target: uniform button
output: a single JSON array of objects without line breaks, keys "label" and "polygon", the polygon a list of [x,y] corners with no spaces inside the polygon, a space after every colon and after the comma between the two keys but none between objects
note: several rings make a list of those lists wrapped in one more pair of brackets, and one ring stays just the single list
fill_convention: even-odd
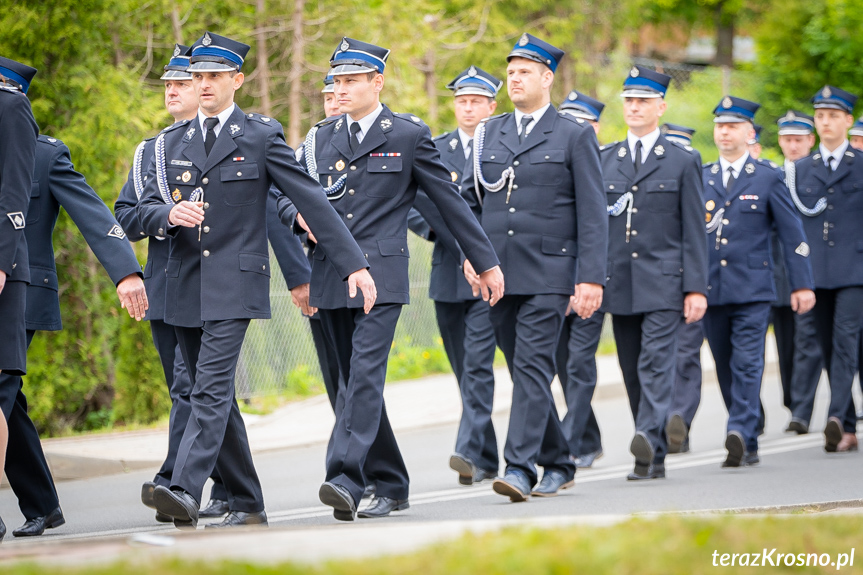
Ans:
[{"label": "uniform button", "polygon": [[633,213],[638,213],[638,209],[634,207],[631,210],[632,213],[635,214]]},{"label": "uniform button", "polygon": [[402,248],[400,249],[401,253],[404,253],[404,249]]},{"label": "uniform button", "polygon": [[757,205],[755,204],[751,204],[751,209],[757,209]]},{"label": "uniform button", "polygon": [[355,194],[355,190],[354,189],[350,189],[348,192],[349,195],[352,196]]},{"label": "uniform button", "polygon": [[158,231],[159,235],[163,235],[164,233],[163,229],[161,228],[160,227]]},{"label": "uniform button", "polygon": [[364,256],[367,260],[368,256],[368,254],[366,254],[368,253],[364,254]]},{"label": "uniform button", "polygon": [[492,159],[495,159],[495,155],[492,155],[491,154],[490,159],[494,160]]},{"label": "uniform button", "polygon": [[386,164],[385,166],[384,164],[382,167],[382,170],[386,170],[387,168]]},{"label": "uniform button", "polygon": [[723,259],[720,262],[721,267],[726,267],[727,265],[727,261]]},{"label": "uniform button", "polygon": [[763,261],[763,266],[768,267],[769,265],[768,261]]},{"label": "uniform button", "polygon": [[660,189],[664,189],[665,185],[664,187],[664,184],[660,184],[659,187]]},{"label": "uniform button", "polygon": [[205,233],[209,233],[210,229],[209,226],[204,226],[203,228],[203,232]]},{"label": "uniform button", "polygon": [[357,169],[355,165],[351,165],[353,166],[350,166],[350,170],[353,171],[355,171]]},{"label": "uniform button", "polygon": [[708,285],[707,288],[708,290],[712,290],[712,286],[710,285]]},{"label": "uniform button", "polygon": [[638,190],[638,186],[637,185],[633,185],[631,189],[632,191],[636,191]]},{"label": "uniform button", "polygon": [[510,213],[515,213],[516,211],[517,210],[513,207],[510,207],[509,210]]},{"label": "uniform button", "polygon": [[178,181],[182,180],[181,179],[180,175],[179,177],[178,175],[175,179]]},{"label": "uniform button", "polygon": [[568,252],[567,251],[567,250],[565,247],[560,250],[564,253]]},{"label": "uniform button", "polygon": [[143,178],[144,182],[145,181],[147,180],[147,176],[145,175]]},{"label": "uniform button", "polygon": [[545,160],[549,160],[550,158],[551,157],[547,155],[545,156],[544,157]]},{"label": "uniform button", "polygon": [[722,238],[721,240],[721,244],[723,245],[727,245],[728,243],[728,239],[726,238]]},{"label": "uniform button", "polygon": [[730,201],[726,201],[725,205],[726,207],[730,206]]},{"label": "uniform button", "polygon": [[827,190],[829,194],[833,194],[834,193],[834,189],[832,188],[830,188]]},{"label": "uniform button", "polygon": [[729,224],[729,220],[724,218],[722,221],[723,226],[724,225],[728,225]]},{"label": "uniform button", "polygon": [[203,252],[203,256],[205,257],[209,257],[210,253],[209,250],[204,250]]},{"label": "uniform button", "polygon": [[508,236],[512,237],[514,235],[514,231],[512,230],[510,230],[507,232]]},{"label": "uniform button", "polygon": [[348,213],[346,216],[347,219],[349,220],[353,219],[353,215],[352,213]]},{"label": "uniform button", "polygon": [[205,178],[202,178],[202,184],[207,184],[209,183],[209,179],[207,177],[203,177]]},{"label": "uniform button", "polygon": [[828,244],[830,247],[834,247],[835,246],[835,242],[833,241],[829,241]]},{"label": "uniform button", "polygon": [[[520,164],[521,163],[517,160],[516,159],[513,163],[514,166],[519,166]],[[493,159],[493,156],[492,157]]]},{"label": "uniform button", "polygon": [[44,284],[48,284],[49,283],[49,279],[48,278],[44,278],[43,281]]},{"label": "uniform button", "polygon": [[639,235],[638,234],[637,230],[632,230],[631,232],[631,236],[635,237],[635,236]]},{"label": "uniform button", "polygon": [[637,252],[633,252],[631,255],[632,259],[637,259],[639,257]]},{"label": "uniform button", "polygon": [[609,190],[614,190],[615,188],[615,186],[613,185],[609,185]]},{"label": "uniform button", "polygon": [[145,232],[140,232],[140,233],[141,236],[145,236],[146,235]]},{"label": "uniform button", "polygon": [[210,206],[211,205],[207,202],[205,202],[203,206],[204,209],[208,209]]},{"label": "uniform button", "polygon": [[237,174],[238,177],[242,176],[242,172],[240,171],[238,171]]},{"label": "uniform button", "polygon": [[828,205],[827,208],[829,210],[833,210],[834,208],[834,206],[832,205]]},{"label": "uniform button", "polygon": [[266,265],[262,265],[262,270],[266,271],[264,270],[266,270]]},{"label": "uniform button", "polygon": [[518,189],[518,185],[516,184],[513,185],[513,190],[517,190]]}]

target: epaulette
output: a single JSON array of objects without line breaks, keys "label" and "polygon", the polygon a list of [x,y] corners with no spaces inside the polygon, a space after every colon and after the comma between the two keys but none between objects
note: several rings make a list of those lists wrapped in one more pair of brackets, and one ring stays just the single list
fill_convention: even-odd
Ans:
[{"label": "epaulette", "polygon": [[616,147],[624,141],[616,141],[604,145],[600,147],[600,151],[602,152],[603,151],[610,150]]},{"label": "epaulette", "polygon": [[269,117],[258,114],[251,113],[246,114],[247,119],[253,120],[265,125],[278,125],[278,122]]},{"label": "epaulette", "polygon": [[702,167],[703,170],[710,170],[711,173],[714,174],[718,173],[720,170],[720,166],[718,161],[714,162],[711,162],[703,164]]},{"label": "epaulette", "polygon": [[452,132],[446,132],[434,138],[433,137],[433,141],[437,141],[445,139],[449,137],[454,133]]},{"label": "epaulette", "polygon": [[57,146],[64,145],[62,141],[56,138],[50,137],[41,134],[38,136],[38,140],[56,147]]},{"label": "epaulette", "polygon": [[334,122],[338,119],[342,117],[341,115],[337,116],[334,116],[325,118],[321,120],[317,123],[316,122],[315,127],[321,127],[330,124]]},{"label": "epaulette", "polygon": [[768,166],[776,170],[779,166],[774,162],[760,158],[756,160],[758,164]]},{"label": "epaulette", "polygon": [[513,114],[510,112],[506,112],[500,114],[494,115],[483,119],[482,118],[481,123],[491,122],[490,121],[508,117],[509,116]]},{"label": "epaulette", "polygon": [[676,140],[668,139],[668,141],[679,148],[684,150],[690,153],[696,153],[695,149],[691,145],[685,144]]},{"label": "epaulette", "polygon": [[0,91],[18,94],[26,97],[26,95],[17,88],[9,85],[0,83]]},{"label": "epaulette", "polygon": [[163,129],[161,133],[166,133],[185,126],[191,122],[191,120],[182,120],[175,123]]},{"label": "epaulette", "polygon": [[577,124],[582,125],[586,123],[584,119],[575,117],[563,111],[558,111],[559,117],[565,118],[572,122]]},{"label": "epaulette", "polygon": [[393,116],[400,119],[411,122],[412,124],[421,125],[425,125],[422,119],[415,115],[411,114],[399,113],[393,112]]}]

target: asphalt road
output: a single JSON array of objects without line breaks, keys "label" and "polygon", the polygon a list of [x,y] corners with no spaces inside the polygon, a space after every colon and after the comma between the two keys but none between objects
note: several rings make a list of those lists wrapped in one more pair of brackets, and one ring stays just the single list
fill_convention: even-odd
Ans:
[{"label": "asphalt road", "polygon": [[[692,453],[668,456],[666,480],[632,483],[624,480],[633,463],[628,448],[633,428],[625,397],[614,397],[594,403],[603,434],[605,454],[591,470],[577,472],[575,487],[554,498],[515,504],[493,493],[489,483],[471,487],[458,486],[455,473],[447,467],[456,432],[455,425],[436,426],[397,434],[411,477],[411,509],[381,520],[357,520],[358,528],[365,523],[404,525],[414,523],[480,519],[499,520],[561,516],[621,515],[653,512],[778,507],[863,499],[863,453],[825,454],[821,432],[826,418],[826,401],[824,381],[816,405],[813,433],[802,436],[783,434],[788,414],[781,404],[778,378],[769,374],[762,395],[767,411],[767,430],[760,447],[762,463],[754,468],[721,469],[726,414],[716,385],[705,385],[703,399],[691,433]],[[11,530],[0,551],[47,541],[100,538],[144,532],[174,533],[173,527],[154,522],[153,511],[139,503],[140,483],[152,478],[152,472],[143,471],[59,484],[58,489],[67,524],[36,539],[14,539],[10,532],[23,521],[11,490],[0,489],[0,513]],[[263,484],[270,526],[304,529],[336,525],[330,509],[319,503],[316,492],[324,477],[325,444],[259,454],[254,459]],[[501,444],[505,436],[506,418],[495,420]]]}]

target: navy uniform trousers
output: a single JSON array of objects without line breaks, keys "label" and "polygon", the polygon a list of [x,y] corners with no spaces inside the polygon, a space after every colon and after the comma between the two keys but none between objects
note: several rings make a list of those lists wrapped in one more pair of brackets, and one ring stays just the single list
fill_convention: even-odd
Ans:
[{"label": "navy uniform trousers", "polygon": [[562,429],[568,443],[570,452],[575,458],[602,450],[600,429],[591,404],[597,381],[596,354],[603,326],[604,314],[598,312],[586,320],[582,319],[573,312],[564,318],[555,356],[556,370],[561,383],[568,411],[561,422]]},{"label": "navy uniform trousers", "polygon": [[702,370],[700,353],[704,338],[704,330],[702,321],[688,324],[681,318],[678,330],[675,375],[675,380],[669,412],[669,418],[676,414],[682,417],[689,430],[700,403],[702,390]]}]

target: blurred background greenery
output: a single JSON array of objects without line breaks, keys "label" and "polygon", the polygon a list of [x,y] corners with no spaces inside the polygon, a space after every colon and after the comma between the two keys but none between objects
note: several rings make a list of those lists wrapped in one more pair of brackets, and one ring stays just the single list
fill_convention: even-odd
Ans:
[{"label": "blurred background greenery", "polygon": [[[436,135],[454,127],[450,93],[443,86],[471,63],[503,78],[506,54],[523,31],[530,31],[567,51],[556,77],[552,98],[557,104],[574,88],[608,103],[602,118],[601,143],[617,140],[625,134],[618,97],[621,82],[633,63],[656,67],[674,76],[666,120],[698,129],[693,142],[707,162],[715,159],[710,112],[725,92],[757,100],[764,106],[755,119],[766,127],[762,136],[766,158],[779,159],[774,121],[789,108],[809,111],[808,98],[826,82],[862,94],[863,6],[858,0],[475,0],[207,0],[54,0],[47,2],[4,0],[0,20],[0,53],[40,69],[29,93],[41,132],[61,139],[70,147],[76,166],[110,206],[127,175],[135,145],[172,121],[164,111],[160,73],[176,42],[190,44],[207,29],[253,45],[245,65],[246,83],[238,98],[240,107],[273,116],[284,124],[289,143],[298,144],[310,126],[323,116],[320,91],[330,55],[343,35],[391,48],[383,101],[396,111],[421,115]],[[169,403],[147,324],[135,324],[118,308],[113,286],[64,212],[58,222],[55,238],[65,331],[39,334],[31,347],[26,388],[34,420],[42,433],[57,434],[122,425],[141,425],[165,416]],[[305,319],[290,305],[290,297],[278,273],[272,280],[274,320],[252,325],[238,375],[238,391],[242,397],[272,394],[302,395],[321,392],[320,376]],[[410,241],[413,303],[403,311],[388,373],[390,380],[449,370],[434,322],[433,305],[426,296],[431,247],[413,236]],[[502,92],[498,111],[513,109]],[[144,245],[135,246],[142,261],[147,253]]]}]

